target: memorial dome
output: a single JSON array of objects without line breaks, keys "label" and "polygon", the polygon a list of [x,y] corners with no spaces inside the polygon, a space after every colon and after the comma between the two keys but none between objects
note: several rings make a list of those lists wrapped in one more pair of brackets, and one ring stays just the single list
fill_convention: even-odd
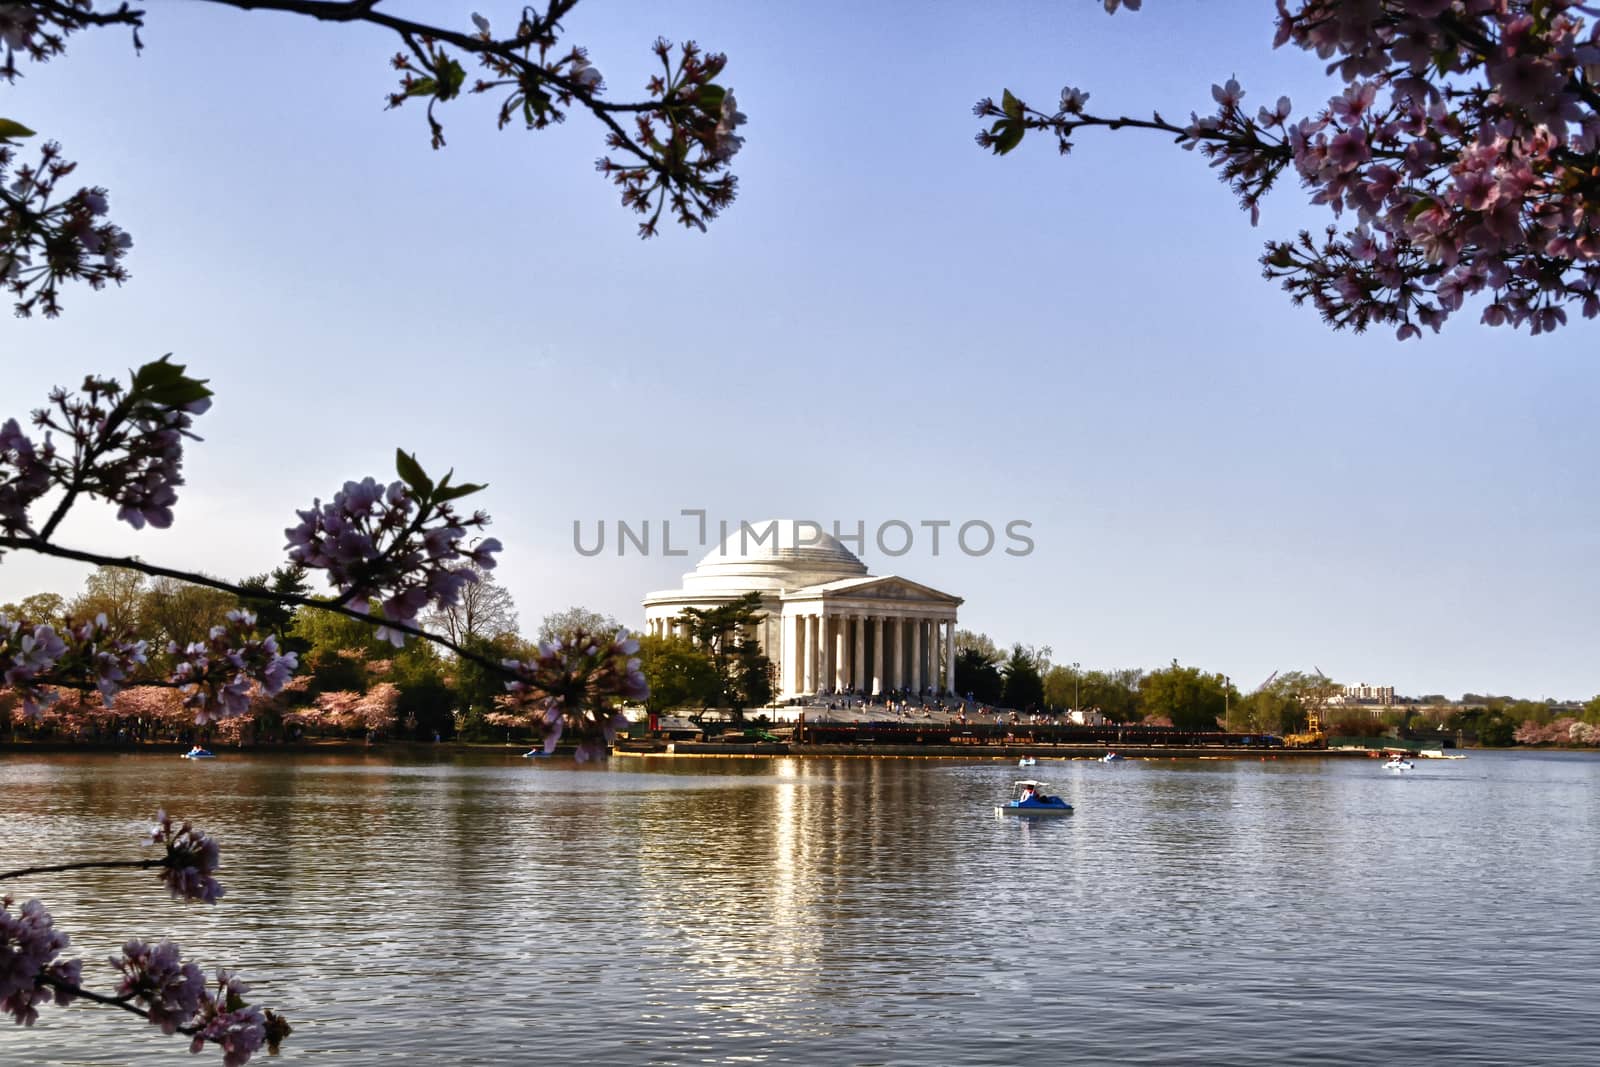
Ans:
[{"label": "memorial dome", "polygon": [[764,520],[739,524],[702,558],[694,570],[685,575],[683,590],[700,592],[796,589],[842,579],[866,576],[868,568],[837,539],[814,523],[801,520]]}]

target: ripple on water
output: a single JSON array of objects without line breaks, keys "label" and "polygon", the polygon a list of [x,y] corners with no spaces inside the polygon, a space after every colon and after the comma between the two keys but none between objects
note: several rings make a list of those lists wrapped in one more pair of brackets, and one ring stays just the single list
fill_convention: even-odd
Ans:
[{"label": "ripple on water", "polygon": [[[99,856],[129,856],[159,802],[223,839],[228,895],[217,908],[177,907],[159,897],[151,874],[108,872],[24,884],[19,895],[43,895],[91,968],[127,936],[176,936],[202,963],[239,965],[263,1001],[284,1007],[298,1028],[281,1062],[465,1064],[481,1062],[979,1064],[1072,1059],[1134,1063],[1570,1063],[1600,1060],[1600,1037],[1582,1025],[1600,952],[1587,937],[1600,815],[1600,760],[1486,754],[1398,778],[1365,763],[1043,763],[1034,772],[1079,807],[1071,818],[1031,821],[993,817],[1017,770],[1010,764],[792,760],[666,761],[583,769],[492,753],[436,761],[230,756],[197,768],[168,757],[12,756],[1,763],[0,853],[9,863],[62,855],[63,840]],[[16,1065],[150,1061],[164,1040],[101,1011],[48,1009],[34,1031],[0,1030],[0,1062]]]}]

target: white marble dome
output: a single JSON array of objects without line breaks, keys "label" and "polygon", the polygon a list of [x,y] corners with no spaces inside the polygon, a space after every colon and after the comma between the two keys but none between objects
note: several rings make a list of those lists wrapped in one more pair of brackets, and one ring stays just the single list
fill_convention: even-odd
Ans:
[{"label": "white marble dome", "polygon": [[790,590],[868,574],[867,567],[835,537],[811,523],[799,520],[764,520],[735,527],[720,544],[710,550],[684,579],[684,591],[705,593]]}]

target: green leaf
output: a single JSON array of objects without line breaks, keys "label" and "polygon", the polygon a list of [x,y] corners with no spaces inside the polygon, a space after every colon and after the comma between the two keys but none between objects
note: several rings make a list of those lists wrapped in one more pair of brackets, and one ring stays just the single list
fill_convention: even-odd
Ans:
[{"label": "green leaf", "polygon": [[1408,211],[1406,216],[1408,221],[1415,220],[1419,215],[1435,206],[1436,202],[1432,197],[1421,197]]},{"label": "green leaf", "polygon": [[451,58],[439,65],[436,71],[439,83],[436,95],[443,100],[448,100],[457,96],[464,82],[466,75],[465,70],[457,60]]},{"label": "green leaf", "polygon": [[461,498],[477,492],[487,487],[486,485],[464,483],[461,485],[447,488],[441,487],[436,493],[434,497],[435,502],[441,503]]},{"label": "green leaf", "polygon": [[993,151],[998,155],[1003,155],[1008,153],[1020,143],[1026,131],[1025,125],[1022,121],[1007,119],[997,123],[994,132]]},{"label": "green leaf", "polygon": [[415,457],[397,448],[396,453],[396,467],[399,477],[422,498],[428,498],[433,491],[433,483],[423,470]]},{"label": "green leaf", "polygon": [[133,373],[130,398],[136,401],[168,407],[179,408],[214,395],[203,380],[191,378],[184,373],[186,366],[170,362],[170,355],[142,366]]},{"label": "green leaf", "polygon": [[35,131],[11,119],[0,118],[0,141],[5,141],[11,138],[24,138],[34,136]]},{"label": "green leaf", "polygon": [[434,95],[436,84],[434,78],[418,78],[410,84],[405,95],[409,97],[416,97]]},{"label": "green leaf", "polygon": [[696,104],[709,115],[719,115],[727,92],[723,87],[713,84],[708,84],[701,87],[696,96]]},{"label": "green leaf", "polygon": [[1023,114],[1024,105],[1022,101],[1017,98],[1007,89],[1003,91],[1002,110],[1007,116],[1013,119],[1020,119]]}]

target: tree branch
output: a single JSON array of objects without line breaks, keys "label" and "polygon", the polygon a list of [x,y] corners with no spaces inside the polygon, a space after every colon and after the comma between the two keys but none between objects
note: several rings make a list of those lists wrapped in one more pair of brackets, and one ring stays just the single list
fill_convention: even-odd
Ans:
[{"label": "tree branch", "polygon": [[[614,104],[594,99],[587,90],[516,53],[515,49],[526,44],[525,38],[496,41],[416,21],[375,10],[376,0],[205,0],[212,3],[247,11],[262,10],[297,14],[325,21],[345,23],[363,22],[391,29],[404,38],[408,36],[424,37],[449,44],[471,53],[494,56],[572,96],[606,126],[619,141],[618,145],[639,158],[650,170],[666,175],[669,169],[636,144],[610,112],[645,112],[661,110],[662,104],[655,102]],[[549,22],[539,22],[535,29],[547,28]]]},{"label": "tree branch", "polygon": [[165,857],[140,860],[102,861],[88,861],[32,867],[8,871],[0,871],[0,880],[8,880],[38,874],[57,873],[76,870],[91,869],[150,869],[166,866],[168,861]]},{"label": "tree branch", "polygon": [[498,661],[473,652],[442,636],[411,625],[376,617],[334,601],[258,588],[248,588],[209,576],[148,563],[136,557],[114,557],[39,541],[34,538],[6,535],[0,537],[0,549],[21,550],[98,565],[132,570],[155,577],[166,577],[232,594],[243,600],[270,601],[280,604],[340,614],[376,626],[380,626],[431,642],[447,649],[458,657],[480,665],[498,674],[510,677],[511,673]]},{"label": "tree branch", "polygon": [[[149,1021],[150,1017],[149,1012],[125,1000],[94,992],[81,986],[75,985],[50,976],[41,974],[36,980],[40,985],[65,992],[102,1005],[119,1008]],[[190,1037],[200,1032],[200,1027],[179,1025],[175,1031]]]}]

